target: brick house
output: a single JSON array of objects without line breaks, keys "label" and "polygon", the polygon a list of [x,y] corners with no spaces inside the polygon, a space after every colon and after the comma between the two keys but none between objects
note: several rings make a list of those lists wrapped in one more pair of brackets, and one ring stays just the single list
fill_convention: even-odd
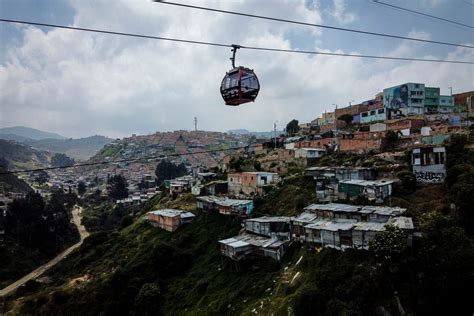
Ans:
[{"label": "brick house", "polygon": [[259,195],[263,194],[263,187],[277,183],[280,179],[278,173],[264,172],[242,172],[240,173],[236,173],[228,174],[227,183],[228,181],[228,193],[236,195],[240,194],[251,195]]},{"label": "brick house", "polygon": [[192,213],[186,211],[171,209],[163,209],[161,210],[157,210],[149,212],[146,214],[147,219],[153,226],[158,227],[167,231],[172,232],[179,228],[183,224],[189,223],[194,219],[195,215]]}]

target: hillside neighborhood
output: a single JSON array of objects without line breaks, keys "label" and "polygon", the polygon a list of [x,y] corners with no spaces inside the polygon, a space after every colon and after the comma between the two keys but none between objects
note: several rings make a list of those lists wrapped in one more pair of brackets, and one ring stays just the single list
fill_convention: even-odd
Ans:
[{"label": "hillside neighborhood", "polygon": [[[239,228],[232,234],[224,234],[211,241],[220,253],[222,266],[235,271],[245,271],[247,264],[269,259],[277,263],[285,262],[297,246],[317,254],[327,248],[343,253],[353,250],[372,251],[379,243],[380,233],[397,234],[400,244],[385,244],[386,251],[397,251],[389,247],[417,248],[423,238],[420,216],[412,211],[410,205],[399,206],[400,197],[431,186],[437,190],[449,181],[448,168],[452,153],[447,148],[452,140],[464,137],[471,140],[474,115],[474,91],[444,96],[439,94],[439,88],[426,87],[420,83],[407,83],[385,89],[370,100],[325,112],[308,123],[289,122],[285,132],[269,138],[261,138],[247,134],[242,135],[200,131],[179,131],[127,137],[109,142],[82,167],[71,164],[49,170],[16,174],[18,181],[24,181],[31,190],[17,190],[5,179],[0,187],[0,241],[8,240],[9,229],[6,225],[10,206],[16,200],[28,199],[32,191],[46,200],[58,193],[80,197],[84,206],[83,223],[91,232],[118,228],[134,218],[155,230],[163,230],[170,234],[178,234],[208,216],[217,216]],[[292,204],[288,209],[278,203],[261,206],[272,199]],[[21,164],[5,159],[5,165],[21,170]],[[295,196],[283,192],[291,187]],[[170,200],[164,204],[155,202]]]}]

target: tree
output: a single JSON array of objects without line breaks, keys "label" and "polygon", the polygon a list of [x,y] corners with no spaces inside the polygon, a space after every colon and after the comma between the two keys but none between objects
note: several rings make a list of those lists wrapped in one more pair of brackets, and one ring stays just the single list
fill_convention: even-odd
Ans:
[{"label": "tree", "polygon": [[378,232],[375,236],[369,243],[369,250],[373,252],[375,256],[383,261],[389,262],[393,260],[398,258],[403,252],[406,248],[407,244],[406,241],[406,237],[403,231],[399,228],[395,226],[391,225],[386,225],[385,230]]},{"label": "tree", "polygon": [[286,126],[286,130],[288,134],[288,135],[293,136],[298,132],[300,128],[299,129],[299,124],[298,120],[294,119],[293,118]]},{"label": "tree", "polygon": [[82,196],[86,191],[86,186],[84,182],[80,181],[77,188],[78,194]]},{"label": "tree", "polygon": [[131,315],[145,315],[143,316],[152,315],[160,315],[160,305],[161,291],[159,286],[155,283],[145,283],[141,288],[138,293],[136,297]]},{"label": "tree", "polygon": [[39,184],[43,184],[47,182],[49,179],[50,178],[47,172],[42,170],[41,170],[34,174],[34,177],[35,181],[39,183]]},{"label": "tree", "polygon": [[474,201],[474,169],[470,168],[469,170],[462,174],[457,177],[457,182],[453,184],[449,192],[449,198],[451,202],[455,205],[455,215],[458,220],[460,225],[466,229],[468,233],[474,233],[474,213],[473,209]]},{"label": "tree", "polygon": [[166,160],[161,160],[156,167],[155,172],[156,178],[157,176],[157,181],[158,185],[162,185],[164,181],[165,180],[169,180],[185,175],[187,171],[185,165],[182,163],[178,165]]},{"label": "tree", "polygon": [[397,132],[390,130],[386,133],[385,137],[386,145],[387,148],[392,148],[396,146],[398,144],[399,140],[399,136]]},{"label": "tree", "polygon": [[466,135],[452,134],[448,143],[446,147],[446,166],[448,170],[452,167],[456,165],[464,163],[466,164],[470,164],[474,163],[474,152],[470,150],[466,150],[466,146],[468,145],[468,139]]},{"label": "tree", "polygon": [[74,165],[75,161],[71,158],[66,155],[67,154],[61,153],[55,153],[51,160],[51,164],[55,167],[65,167]]},{"label": "tree", "polygon": [[236,158],[234,157],[233,156],[229,162],[229,168],[236,171],[237,172],[241,172],[242,170],[242,165],[244,161],[242,157]]},{"label": "tree", "polygon": [[108,179],[108,183],[110,187],[109,192],[109,196],[114,199],[122,199],[127,197],[128,195],[128,190],[127,186],[128,186],[126,179],[123,176],[119,175],[114,175],[116,176],[113,176]]},{"label": "tree", "polygon": [[353,116],[349,114],[344,114],[339,117],[336,119],[343,121],[348,125],[350,125],[351,124],[353,120]]},{"label": "tree", "polygon": [[411,193],[415,191],[416,189],[416,179],[415,175],[411,172],[407,170],[403,171],[401,171],[397,174],[397,178],[400,179],[401,183],[402,191],[405,193]]}]

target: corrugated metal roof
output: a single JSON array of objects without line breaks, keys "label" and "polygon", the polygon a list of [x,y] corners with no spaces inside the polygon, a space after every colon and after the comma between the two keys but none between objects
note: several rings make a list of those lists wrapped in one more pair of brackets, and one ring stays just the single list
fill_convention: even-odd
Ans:
[{"label": "corrugated metal roof", "polygon": [[412,219],[413,218],[398,216],[400,217],[396,217],[389,219],[389,221],[387,223],[398,227],[402,229],[414,229],[414,225]]},{"label": "corrugated metal roof", "polygon": [[179,216],[182,218],[186,218],[195,217],[195,215],[193,213],[181,210],[171,209],[160,209],[162,210],[157,210],[149,212],[149,213],[160,216],[168,217],[172,217]]},{"label": "corrugated metal roof", "polygon": [[361,209],[365,212],[372,212],[375,214],[380,215],[393,216],[397,216],[402,214],[407,210],[404,208],[395,207],[381,206],[365,206]]},{"label": "corrugated metal roof", "polygon": [[208,196],[200,196],[202,197],[197,197],[197,201],[198,200],[210,203],[215,203],[219,205],[226,206],[234,206],[245,205],[253,202],[254,201],[250,200],[230,199],[226,197]]},{"label": "corrugated metal roof", "polygon": [[384,226],[385,228],[386,223],[372,222],[357,222],[354,228],[354,230],[363,231],[381,231],[385,229]]},{"label": "corrugated metal roof", "polygon": [[319,210],[324,211],[345,212],[357,212],[361,207],[362,206],[357,206],[345,204],[335,203],[331,203],[327,204],[312,204],[306,207],[304,210],[314,211]]},{"label": "corrugated metal roof", "polygon": [[340,220],[336,221],[326,220],[320,220],[313,223],[306,225],[305,228],[321,230],[334,231],[344,230],[348,230],[352,229],[357,222],[356,220]]},{"label": "corrugated metal roof", "polygon": [[340,184],[356,185],[361,186],[381,186],[393,184],[396,181],[394,180],[356,180],[352,179],[350,180],[340,180],[339,183]]},{"label": "corrugated metal roof", "polygon": [[353,171],[372,170],[374,170],[372,168],[364,167],[319,167],[315,166],[317,167],[309,167],[304,170],[309,171],[334,171],[338,170],[338,171],[342,170]]},{"label": "corrugated metal roof", "polygon": [[270,248],[274,247],[278,247],[288,242],[286,241],[281,241],[277,239],[273,239],[255,235],[245,234],[238,235],[218,242],[235,248],[250,245],[258,247]]},{"label": "corrugated metal roof", "polygon": [[288,222],[290,221],[290,217],[283,216],[279,216],[271,217],[263,216],[263,217],[248,219],[245,221],[256,222]]},{"label": "corrugated metal roof", "polygon": [[291,220],[297,222],[308,223],[313,221],[317,219],[317,215],[311,212],[304,212],[296,216],[291,218]]}]

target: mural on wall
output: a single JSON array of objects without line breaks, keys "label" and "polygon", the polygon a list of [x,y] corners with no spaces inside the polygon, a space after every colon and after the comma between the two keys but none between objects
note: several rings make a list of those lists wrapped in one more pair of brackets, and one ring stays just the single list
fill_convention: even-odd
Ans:
[{"label": "mural on wall", "polygon": [[414,171],[417,182],[426,183],[443,183],[444,181],[445,176],[444,172],[421,171],[420,171]]},{"label": "mural on wall", "polygon": [[389,107],[393,109],[397,109],[404,108],[408,107],[408,87],[406,84],[399,86],[392,89],[389,92],[388,99],[389,97]]},{"label": "mural on wall", "polygon": [[446,173],[445,163],[446,159],[446,151],[445,147],[438,147],[426,146],[428,147],[414,148],[412,152],[412,164],[413,172],[416,178],[417,182],[424,183],[429,183],[433,184],[438,183],[442,183],[445,181]]}]

